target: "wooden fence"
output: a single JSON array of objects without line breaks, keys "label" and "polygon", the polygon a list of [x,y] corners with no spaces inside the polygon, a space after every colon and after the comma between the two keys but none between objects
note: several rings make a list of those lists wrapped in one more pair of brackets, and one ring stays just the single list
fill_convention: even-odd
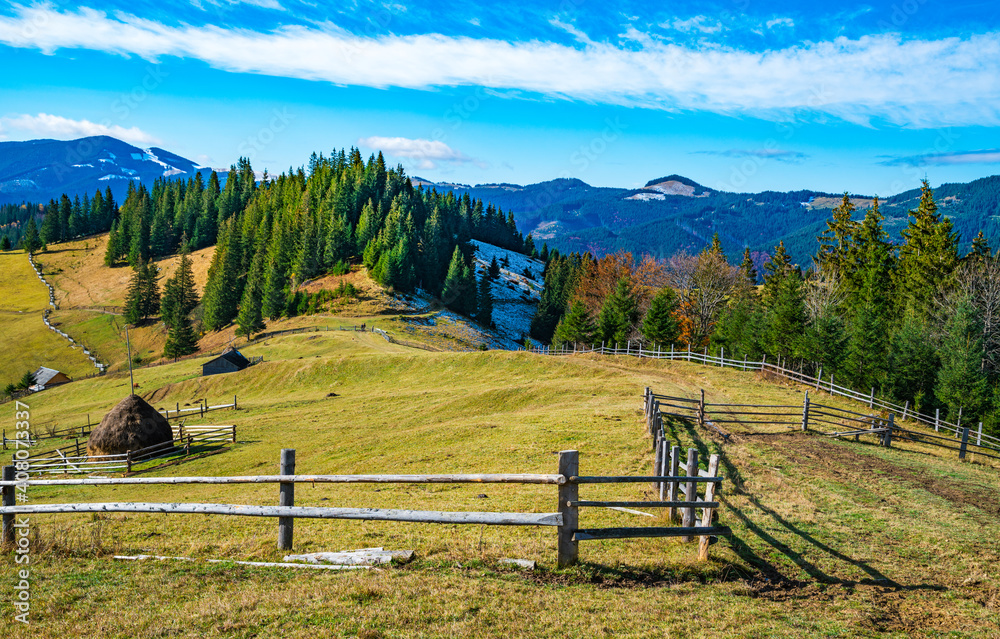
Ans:
[{"label": "wooden fence", "polygon": [[[59,429],[54,428],[42,428],[39,433],[39,426],[44,427],[45,423],[33,426],[29,446],[35,446],[39,441],[49,439],[86,439],[97,424],[92,422],[89,414],[86,414],[86,423],[78,427],[71,427]],[[232,404],[207,405],[207,399],[199,399],[196,406],[183,408],[177,402],[173,411],[161,408],[157,410],[168,420],[188,415],[192,415],[196,413],[201,416],[208,412],[230,408],[238,410],[237,396],[234,395]],[[16,446],[15,439],[7,438],[5,428],[2,432],[2,449],[7,450],[9,445]]]},{"label": "wooden fence", "polygon": [[724,349],[720,349],[719,355],[711,355],[706,347],[702,352],[678,349],[671,345],[669,349],[659,346],[652,348],[639,343],[627,342],[624,350],[617,343],[614,348],[604,345],[564,345],[560,348],[538,347],[529,350],[534,353],[558,356],[587,353],[632,356],[640,358],[678,360],[713,366],[732,368],[743,371],[759,371],[805,385],[833,396],[840,396],[862,403],[870,409],[893,414],[900,420],[909,420],[940,432],[951,433],[952,442],[966,438],[968,442],[975,441],[976,446],[1000,452],[1000,438],[983,432],[983,426],[980,421],[975,427],[968,425],[962,426],[960,409],[955,423],[942,419],[939,408],[933,415],[918,412],[913,409],[913,402],[898,404],[877,396],[873,387],[866,394],[835,383],[834,374],[824,379],[822,367],[818,367],[818,375],[814,377],[786,367],[780,362],[768,362],[765,355],[759,362],[743,359],[726,359]]},{"label": "wooden fence", "polygon": [[227,443],[236,443],[236,426],[194,425],[173,425],[173,439],[156,445],[116,455],[88,456],[86,441],[75,440],[73,445],[36,453],[25,458],[17,459],[16,463],[27,463],[28,474],[71,474],[101,472],[131,472],[135,464],[171,457],[200,454],[223,447]]},{"label": "wooden fence", "polygon": [[[717,425],[737,423],[786,426],[833,437],[854,437],[856,441],[861,435],[874,435],[882,446],[891,447],[893,442],[907,441],[957,451],[959,460],[964,460],[969,452],[1000,460],[993,446],[978,439],[969,427],[962,428],[959,443],[950,437],[899,426],[893,413],[883,416],[881,412],[866,414],[812,402],[806,390],[802,405],[723,404],[706,402],[703,389],[697,399],[668,396],[654,393],[647,387],[644,396],[645,413],[650,434],[657,441],[657,437],[662,435],[664,416],[695,421],[698,425],[713,429],[728,440],[729,435]],[[831,432],[826,429],[835,425],[839,430]],[[658,450],[657,459],[665,453]]]},{"label": "wooden fence", "polygon": [[[729,528],[713,526],[703,517],[700,525],[687,513],[680,527],[579,528],[579,509],[592,507],[617,508],[624,504],[632,506],[678,508],[689,514],[699,507],[710,512],[719,505],[710,498],[723,478],[696,473],[685,476],[579,476],[579,451],[560,451],[558,472],[554,474],[454,474],[432,475],[295,475],[295,450],[286,449],[281,452],[279,475],[263,476],[198,477],[88,478],[53,480],[28,479],[30,471],[16,471],[12,465],[3,469],[3,492],[3,538],[6,544],[13,541],[13,520],[16,515],[111,512],[228,515],[278,518],[278,548],[292,549],[294,518],[375,520],[447,524],[550,526],[557,528],[558,565],[566,567],[579,560],[578,542],[583,540],[658,537],[701,537],[706,554],[709,537],[731,534]],[[417,483],[479,483],[556,485],[558,492],[558,511],[540,513],[419,511],[375,508],[309,507],[294,506],[294,486],[299,483],[369,483],[392,484]],[[178,503],[151,503],[119,502],[16,505],[14,494],[18,487],[71,486],[172,485],[201,484],[255,484],[279,483],[278,506]],[[683,484],[687,499],[655,502],[613,501],[587,501],[579,499],[579,486],[586,484],[636,483]],[[706,498],[699,502],[694,486],[706,484]]]}]

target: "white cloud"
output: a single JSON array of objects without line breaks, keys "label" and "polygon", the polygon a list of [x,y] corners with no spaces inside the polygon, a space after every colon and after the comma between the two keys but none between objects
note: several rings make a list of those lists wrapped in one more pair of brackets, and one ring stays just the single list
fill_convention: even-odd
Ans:
[{"label": "white cloud", "polygon": [[676,19],[671,22],[665,23],[663,26],[684,32],[692,32],[696,31],[707,34],[720,33],[723,29],[723,25],[718,20],[714,20],[703,15],[698,15],[685,20]]},{"label": "white cloud", "polygon": [[68,140],[92,136],[111,136],[131,144],[140,146],[159,143],[159,139],[135,127],[125,128],[119,125],[95,123],[85,119],[76,120],[44,113],[40,113],[36,115],[22,114],[7,115],[0,117],[0,131],[4,137],[45,138]]},{"label": "white cloud", "polygon": [[793,28],[795,25],[794,21],[791,18],[784,17],[780,18],[776,18],[769,20],[764,25],[769,29],[776,27],[782,27]]},{"label": "white cloud", "polygon": [[983,149],[985,150],[964,151],[945,153],[934,153],[921,155],[889,158],[879,163],[889,166],[941,166],[975,164],[995,164],[1000,163],[1000,149]]},{"label": "white cloud", "polygon": [[[815,117],[832,116],[863,124],[875,120],[910,127],[1000,124],[1000,32],[939,39],[904,39],[896,33],[806,43],[770,51],[749,51],[718,45],[687,46],[659,41],[639,32],[624,34],[628,43],[579,43],[572,46],[534,40],[521,42],[427,34],[422,35],[359,37],[329,25],[317,27],[287,26],[268,32],[205,26],[171,26],[125,14],[110,15],[91,9],[61,12],[46,4],[29,7],[14,6],[14,15],[0,16],[0,44],[52,53],[60,49],[87,49],[154,60],[166,56],[196,59],[222,70],[329,82],[341,85],[427,89],[443,86],[481,86],[586,101],[670,110],[704,111],[779,119],[800,112]],[[935,70],[930,81],[926,69]]]},{"label": "white cloud", "polygon": [[423,139],[414,139],[402,137],[391,137],[372,136],[359,139],[358,144],[373,150],[379,150],[388,155],[407,159],[416,163],[416,168],[426,170],[437,168],[437,162],[462,163],[472,163],[484,168],[485,164],[452,148],[442,141]]}]

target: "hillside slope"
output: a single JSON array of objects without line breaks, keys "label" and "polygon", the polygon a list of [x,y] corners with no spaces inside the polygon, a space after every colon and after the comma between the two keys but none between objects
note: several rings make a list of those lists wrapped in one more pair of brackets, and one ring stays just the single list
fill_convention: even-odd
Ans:
[{"label": "hillside slope", "polygon": [[[110,560],[115,553],[281,561],[274,547],[275,523],[267,519],[136,515],[32,517],[38,536],[32,569],[46,581],[32,594],[39,609],[59,608],[60,614],[38,615],[32,637],[63,637],[94,626],[111,635],[134,635],[168,627],[180,635],[315,636],[318,627],[368,637],[494,636],[501,627],[505,636],[658,636],[797,637],[994,636],[1000,610],[1000,481],[995,467],[927,454],[826,439],[777,427],[733,423],[729,440],[678,422],[667,429],[674,444],[721,455],[724,476],[719,523],[733,528],[733,536],[712,547],[710,562],[698,564],[694,547],[669,540],[600,541],[581,545],[582,566],[561,571],[554,567],[555,534],[550,530],[311,520],[295,522],[296,552],[375,547],[417,550],[417,561],[405,567],[335,574],[179,562],[135,563]],[[240,396],[241,411],[210,413],[208,423],[237,423],[240,441],[230,451],[159,472],[170,475],[249,474],[273,470],[281,448],[296,448],[298,473],[555,472],[555,450],[579,449],[584,474],[651,474],[652,458],[639,404],[642,387],[690,398],[703,387],[710,402],[800,404],[801,388],[770,383],[753,374],[684,363],[582,356],[557,358],[520,353],[433,353],[390,345],[376,335],[333,332],[281,337],[245,349],[266,361],[242,373],[197,378],[198,359],[140,371],[141,392],[158,406]],[[556,495],[551,487],[318,485],[296,489],[296,505],[550,512]],[[87,412],[100,414],[127,392],[128,376],[115,375],[68,385],[37,397],[33,417],[73,425]],[[274,486],[119,487],[113,500],[274,504]],[[110,500],[106,488],[33,488],[32,502]],[[588,508],[581,519],[588,526],[657,525],[658,519]],[[649,499],[648,484],[587,487],[582,498]],[[503,556],[538,560],[539,571],[520,572],[498,563]],[[101,599],[102,607],[63,603]]]}]

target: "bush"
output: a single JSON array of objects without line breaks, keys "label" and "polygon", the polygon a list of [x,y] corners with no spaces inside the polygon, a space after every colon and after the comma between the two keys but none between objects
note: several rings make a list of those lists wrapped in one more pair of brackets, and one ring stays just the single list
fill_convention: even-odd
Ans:
[{"label": "bush", "polygon": [[344,260],[340,260],[331,268],[330,274],[338,276],[346,274],[350,272],[350,264]]}]

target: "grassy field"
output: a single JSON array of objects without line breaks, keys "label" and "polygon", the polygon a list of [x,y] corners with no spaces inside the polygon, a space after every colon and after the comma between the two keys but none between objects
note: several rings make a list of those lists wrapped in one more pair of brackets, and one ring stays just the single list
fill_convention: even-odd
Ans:
[{"label": "grassy field", "polygon": [[[722,455],[724,476],[719,521],[735,533],[712,548],[710,562],[696,562],[696,547],[669,540],[582,541],[580,567],[556,569],[554,529],[300,520],[295,525],[296,552],[375,547],[416,550],[417,560],[405,566],[338,574],[183,562],[130,563],[112,560],[114,553],[280,561],[274,520],[226,517],[132,515],[33,517],[32,624],[27,630],[11,623],[8,606],[0,623],[6,637],[318,636],[373,637],[619,636],[834,637],[996,637],[1000,623],[1000,481],[996,467],[977,460],[964,464],[931,448],[881,449],[869,443],[840,442],[779,427],[735,424],[728,441],[680,422],[667,427],[675,444]],[[156,406],[226,401],[238,393],[241,410],[211,412],[200,423],[238,424],[239,442],[227,452],[159,471],[166,475],[275,473],[281,448],[295,448],[300,473],[556,472],[557,450],[579,449],[583,474],[649,474],[653,459],[641,412],[641,388],[693,397],[701,387],[714,402],[801,403],[803,388],[770,382],[752,374],[688,364],[592,356],[557,358],[509,352],[461,353],[410,349],[370,334],[333,331],[276,338],[245,348],[246,355],[264,355],[264,363],[240,373],[201,378],[198,359],[138,371],[139,390]],[[455,510],[553,512],[555,487],[322,485],[297,487],[296,504]],[[31,489],[31,501],[158,501],[275,504],[278,488],[270,485]],[[85,413],[102,414],[128,392],[128,375],[111,375],[47,391],[31,398],[32,419],[77,426]],[[583,526],[655,525],[662,520],[591,508],[580,515]],[[583,486],[582,499],[653,497],[649,485]],[[504,557],[538,560],[538,571],[520,571],[498,563]],[[14,584],[12,561],[0,565],[0,584]],[[812,399],[850,408],[844,401],[824,397]]]},{"label": "grassy field", "polygon": [[16,382],[24,372],[35,370],[42,365],[62,371],[72,377],[87,375],[95,372],[93,365],[80,348],[72,348],[68,342],[48,329],[43,322],[43,312],[48,306],[48,290],[37,278],[25,254],[20,251],[0,252],[0,335],[0,387],[9,382]]}]

